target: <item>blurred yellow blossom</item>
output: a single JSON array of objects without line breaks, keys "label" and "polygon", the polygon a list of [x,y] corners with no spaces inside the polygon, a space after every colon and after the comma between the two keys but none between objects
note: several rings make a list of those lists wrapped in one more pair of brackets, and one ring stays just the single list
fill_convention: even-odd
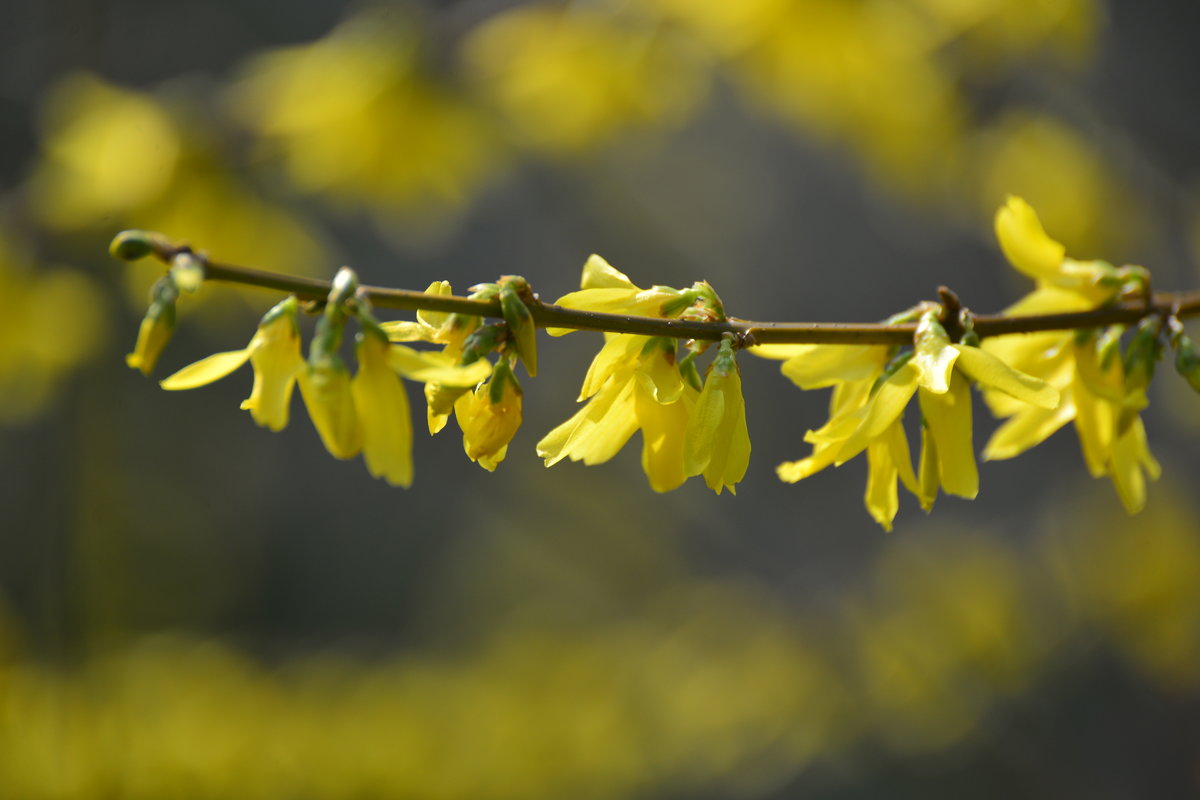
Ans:
[{"label": "blurred yellow blossom", "polygon": [[0,295],[4,300],[4,313],[0,315],[0,423],[23,422],[36,416],[53,397],[65,377],[99,350],[107,334],[105,299],[93,282],[79,271],[65,268],[47,269],[35,264],[15,240],[0,232]]},{"label": "blurred yellow blossom", "polygon": [[515,137],[524,144],[557,155],[570,155],[605,145],[630,129],[677,125],[684,121],[705,93],[708,69],[687,41],[652,23],[573,6],[564,9],[547,5],[531,5],[504,11],[481,24],[465,41],[462,58],[483,97],[497,106]]},{"label": "blurred yellow blossom", "polygon": [[232,110],[261,136],[265,151],[280,155],[291,181],[303,191],[322,194],[340,203],[362,204],[385,220],[397,213],[432,218],[460,209],[494,170],[497,155],[486,119],[448,81],[436,79],[426,59],[419,30],[386,11],[355,16],[317,42],[280,49],[254,58],[230,93]]}]

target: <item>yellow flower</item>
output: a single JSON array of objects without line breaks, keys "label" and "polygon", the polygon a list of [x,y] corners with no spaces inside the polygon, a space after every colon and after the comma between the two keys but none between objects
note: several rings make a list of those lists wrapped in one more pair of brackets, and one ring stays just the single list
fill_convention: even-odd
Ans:
[{"label": "yellow flower", "polygon": [[[1063,402],[1056,408],[1040,408],[986,391],[985,398],[995,415],[1009,419],[993,434],[984,451],[985,460],[1012,458],[1046,439],[1069,422],[1074,422],[1085,462],[1093,477],[1109,476],[1124,507],[1133,514],[1145,505],[1145,476],[1157,478],[1161,470],[1149,452],[1139,412],[1147,403],[1144,383],[1127,374],[1114,339],[1102,358],[1092,335],[1068,331],[996,337],[984,341],[984,349],[1019,369],[1043,379],[1060,390]],[[1107,302],[1120,291],[1118,270],[1103,262],[1077,262],[1064,256],[1064,248],[1045,234],[1032,209],[1020,199],[1010,197],[1007,205],[998,212],[995,225],[1001,245],[1012,264],[1038,281],[1038,287],[1004,312],[1009,315],[1033,314],[1088,310]]]},{"label": "yellow flower", "polygon": [[300,338],[296,320],[297,300],[292,296],[277,305],[265,315],[249,345],[242,350],[218,353],[187,366],[161,382],[161,388],[168,390],[186,390],[209,384],[228,375],[250,361],[254,372],[254,381],[251,394],[242,404],[242,409],[250,411],[255,423],[278,432],[288,425],[290,400],[297,375],[305,366],[300,353]]},{"label": "yellow flower", "polygon": [[351,388],[350,376],[339,356],[329,355],[312,363],[308,363],[299,373],[299,384],[302,396],[314,426],[327,450],[336,458],[345,460],[358,455],[362,448],[362,433]]},{"label": "yellow flower", "polygon": [[748,467],[751,447],[748,433],[740,376],[730,338],[725,338],[709,371],[687,430],[684,446],[684,472],[688,475],[703,475],[707,485],[719,495],[725,487],[736,494],[735,486],[743,478]]},{"label": "yellow flower", "polygon": [[[479,317],[423,310],[416,313],[416,321],[391,321],[381,323],[381,327],[392,342],[423,341],[444,345],[443,355],[449,360],[456,362],[461,358],[463,345],[468,335],[480,325]],[[426,382],[424,391],[427,402],[427,422],[430,434],[435,434],[443,429],[454,409],[455,403],[465,393],[461,386],[448,386],[434,382]],[[426,290],[427,294],[448,296],[453,293],[449,281],[434,281]]]},{"label": "yellow flower", "polygon": [[464,450],[468,457],[489,471],[493,471],[506,456],[508,445],[522,422],[522,392],[506,361],[502,360],[497,365],[490,380],[479,385],[475,390],[460,397],[455,405],[456,418],[463,432]]},{"label": "yellow flower", "polygon": [[643,433],[643,467],[654,491],[664,492],[678,487],[687,477],[684,467],[684,442],[692,409],[699,393],[682,380],[674,360],[674,343],[632,334],[612,334],[593,361],[584,382],[579,399],[589,401],[576,414],[546,435],[537,445],[537,451],[548,467],[565,458],[591,465],[602,463],[612,458],[640,428]]},{"label": "yellow flower", "polygon": [[379,332],[368,327],[358,335],[356,346],[358,370],[350,385],[354,408],[362,434],[362,453],[368,470],[373,477],[382,477],[393,485],[409,488],[413,479],[412,444],[412,428],[407,394],[401,381],[389,364],[389,343]]},{"label": "yellow flower", "polygon": [[[971,440],[972,425],[969,380],[1042,408],[1057,408],[1060,393],[1045,382],[1015,370],[979,348],[952,343],[932,311],[925,314],[916,334],[914,351],[887,364],[888,347],[811,346],[790,352],[794,360],[784,365],[803,388],[837,385],[828,423],[820,429],[808,431],[804,439],[815,446],[811,457],[779,465],[777,472],[785,482],[797,482],[831,465],[839,466],[865,450],[871,465],[865,504],[874,519],[888,529],[896,512],[895,481],[900,479],[929,509],[939,486],[948,493],[973,499],[978,489],[978,475]],[[917,393],[925,424],[922,480],[914,479],[902,425],[903,411]],[[778,357],[788,351],[755,348],[762,355]],[[804,359],[811,358],[814,366],[805,368]],[[844,361],[837,360],[838,351],[846,352]]]},{"label": "yellow flower", "polygon": [[1077,341],[1042,359],[1038,364],[1062,390],[1062,404],[1055,410],[1033,408],[1023,404],[1003,405],[988,399],[996,414],[1010,418],[993,434],[984,451],[984,458],[998,460],[1014,457],[1043,441],[1068,422],[1074,422],[1085,463],[1093,477],[1109,476],[1123,505],[1129,513],[1137,513],[1145,506],[1145,476],[1157,480],[1162,470],[1149,451],[1144,426],[1137,412],[1146,405],[1144,389],[1129,389],[1119,353],[1110,353],[1108,358],[1101,357],[1091,336]]}]

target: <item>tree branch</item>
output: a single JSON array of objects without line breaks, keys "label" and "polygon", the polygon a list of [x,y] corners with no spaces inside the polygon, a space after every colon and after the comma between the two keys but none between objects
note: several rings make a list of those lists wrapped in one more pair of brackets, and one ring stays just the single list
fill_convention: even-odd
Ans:
[{"label": "tree branch", "polygon": [[[725,322],[702,322],[604,313],[565,308],[539,301],[528,305],[534,321],[538,327],[553,327],[715,341],[730,331],[749,343],[878,344],[900,344],[912,342],[917,323],[796,323],[760,322],[731,318]],[[981,338],[1008,334],[1099,327],[1116,324],[1132,325],[1148,315],[1187,317],[1200,316],[1200,291],[1154,294],[1148,303],[1143,299],[1126,300],[1088,311],[1018,316],[972,315],[974,330]],[[399,310],[427,310],[497,318],[502,316],[499,302],[364,285],[360,290],[375,307]],[[205,281],[225,282],[285,292],[316,303],[324,302],[332,286],[329,281],[272,272],[205,260]],[[155,241],[149,251],[164,263],[170,264],[176,255],[192,250]]]}]

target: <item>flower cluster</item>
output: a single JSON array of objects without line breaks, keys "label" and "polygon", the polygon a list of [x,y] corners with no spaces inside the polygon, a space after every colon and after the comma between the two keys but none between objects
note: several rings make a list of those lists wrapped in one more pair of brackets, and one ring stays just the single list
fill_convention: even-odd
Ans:
[{"label": "flower cluster", "polygon": [[[704,346],[695,343],[686,357],[678,360],[675,339],[629,334],[612,334],[591,364],[578,399],[588,404],[538,442],[537,451],[549,467],[565,458],[591,465],[609,461],[639,429],[643,439],[642,466],[654,491],[665,492],[680,486],[689,476],[702,475],[708,486],[719,494],[726,487],[732,492],[748,468],[750,446],[740,380],[731,337],[724,338],[701,389],[693,358]],[[570,308],[617,313],[689,316],[712,320],[724,320],[723,306],[707,283],[682,291],[659,286],[644,290],[596,255],[585,264],[580,291],[562,297],[557,304]]]},{"label": "flower cluster", "polygon": [[[997,213],[995,225],[1001,248],[1012,265],[1037,283],[1029,294],[997,317],[975,317],[944,287],[939,302],[924,302],[873,328],[894,344],[754,343],[754,332],[768,326],[732,319],[707,281],[683,290],[659,285],[643,288],[595,254],[583,267],[580,289],[545,307],[524,279],[514,275],[473,287],[469,298],[455,298],[444,280],[407,295],[419,310],[414,321],[378,322],[352,271],[343,267],[325,298],[308,296],[307,308],[322,308],[306,359],[301,356],[300,299],[293,294],[267,313],[246,349],[212,355],[163,380],[164,389],[189,389],[212,382],[250,362],[255,373],[251,395],[242,405],[259,425],[278,431],[287,426],[291,395],[297,384],[317,433],[330,453],[343,460],[362,454],[370,473],[402,487],[412,484],[412,426],[403,378],[423,382],[429,432],[436,435],[455,416],[467,457],[491,472],[503,461],[522,420],[523,391],[514,371],[519,360],[530,377],[537,376],[537,326],[556,337],[581,328],[604,330],[605,341],[583,378],[578,411],[543,437],[535,448],[548,467],[566,459],[592,465],[609,461],[640,430],[643,468],[653,491],[666,493],[696,475],[718,494],[735,488],[747,471],[751,449],[736,353],[747,346],[757,356],[783,360],[782,373],[802,389],[833,388],[828,422],[804,435],[812,454],[778,466],[779,478],[791,484],[865,453],[869,471],[864,503],[872,518],[889,531],[898,512],[901,484],[929,511],[940,493],[972,499],[979,493],[971,388],[978,387],[992,411],[1005,420],[983,449],[985,459],[1009,458],[1026,451],[1072,421],[1090,473],[1111,478],[1121,502],[1132,514],[1145,506],[1145,480],[1161,472],[1149,451],[1140,412],[1147,404],[1146,388],[1168,344],[1175,350],[1177,370],[1200,389],[1200,355],[1178,319],[1200,309],[1197,299],[1156,300],[1145,268],[1071,259],[1043,229],[1033,208],[1015,196]],[[187,248],[174,248],[159,235],[133,231],[114,240],[113,253],[127,260],[154,253],[171,266],[156,286],[129,365],[150,374],[171,334],[176,299],[199,286],[211,265]],[[356,373],[352,377],[340,353],[345,327],[352,317],[360,328],[355,339]],[[904,416],[915,397],[920,450],[914,467]],[[415,350],[400,341],[441,345],[441,352]],[[709,349],[716,350],[702,376],[696,360]],[[1054,317],[1065,313],[1085,326],[1073,330]],[[1117,318],[1131,324],[1092,327]]]}]

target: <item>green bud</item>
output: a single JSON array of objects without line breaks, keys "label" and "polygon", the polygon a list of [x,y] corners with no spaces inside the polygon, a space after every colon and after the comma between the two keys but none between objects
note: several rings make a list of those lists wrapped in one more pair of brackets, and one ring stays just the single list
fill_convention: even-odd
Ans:
[{"label": "green bud", "polygon": [[141,230],[126,230],[117,234],[110,243],[109,252],[115,258],[125,261],[132,261],[140,259],[153,253],[168,250],[171,246],[168,240],[162,234]]},{"label": "green bud", "polygon": [[1200,393],[1200,352],[1187,334],[1179,334],[1176,339],[1175,352],[1175,367],[1179,374],[1185,378],[1190,386],[1196,391]]},{"label": "green bud", "polygon": [[503,317],[508,326],[516,352],[531,377],[537,374],[536,328],[531,313],[519,295],[519,287],[528,285],[523,278],[514,276],[504,279],[500,286],[499,296]]},{"label": "green bud", "polygon": [[178,296],[178,289],[169,275],[161,277],[152,289],[150,305],[140,327],[134,351],[126,356],[127,365],[140,371],[148,377],[153,371],[172,335],[176,324],[176,300]]},{"label": "green bud", "polygon": [[460,365],[464,366],[469,365],[495,351],[501,340],[507,333],[506,325],[499,323],[494,323],[477,328],[464,339]]}]

